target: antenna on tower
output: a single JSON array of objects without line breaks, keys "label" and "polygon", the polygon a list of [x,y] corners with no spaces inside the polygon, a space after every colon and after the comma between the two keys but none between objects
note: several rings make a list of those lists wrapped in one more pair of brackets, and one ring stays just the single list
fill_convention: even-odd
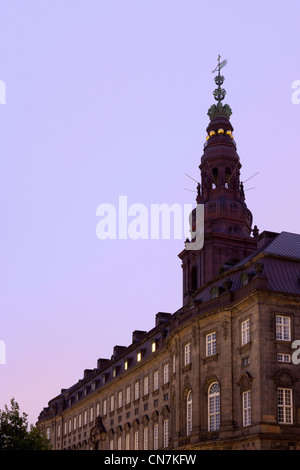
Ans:
[{"label": "antenna on tower", "polygon": [[186,173],[185,174],[185,175],[192,179],[194,181],[198,184],[200,182],[196,180],[192,177]]},{"label": "antenna on tower", "polygon": [[184,190],[198,193],[199,195],[200,189],[200,182],[195,179],[186,173],[184,174],[189,177],[191,179],[197,183],[197,192],[196,190],[186,189],[188,188],[183,188]]},{"label": "antenna on tower", "polygon": [[183,188],[184,190],[192,192],[197,192],[197,191],[185,188]]},{"label": "antenna on tower", "polygon": [[244,183],[245,183],[251,179],[258,174],[260,173],[258,172],[256,173],[243,182]]}]

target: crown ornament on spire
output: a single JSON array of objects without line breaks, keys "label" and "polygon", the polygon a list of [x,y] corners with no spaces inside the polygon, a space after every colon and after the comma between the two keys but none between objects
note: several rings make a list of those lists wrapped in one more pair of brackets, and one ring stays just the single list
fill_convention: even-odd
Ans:
[{"label": "crown ornament on spire", "polygon": [[220,73],[221,68],[225,67],[227,60],[220,62],[221,57],[219,54],[218,59],[218,64],[216,68],[211,73],[219,72],[214,79],[217,87],[213,92],[214,97],[217,102],[217,104],[212,105],[209,109],[207,113],[211,120],[215,115],[221,115],[225,116],[229,119],[232,113],[231,107],[227,104],[223,105],[222,102],[225,98],[226,92],[222,85],[225,79]]}]

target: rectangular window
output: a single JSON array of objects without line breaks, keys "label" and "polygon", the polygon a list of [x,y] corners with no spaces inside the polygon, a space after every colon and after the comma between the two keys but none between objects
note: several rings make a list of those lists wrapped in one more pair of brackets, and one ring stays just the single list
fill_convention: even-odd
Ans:
[{"label": "rectangular window", "polygon": [[276,339],[279,340],[286,341],[290,341],[291,339],[290,317],[286,316],[276,315]]},{"label": "rectangular window", "polygon": [[216,354],[216,332],[215,332],[208,334],[206,337],[206,355],[209,356]]},{"label": "rectangular window", "polygon": [[242,358],[242,366],[245,367],[250,365],[250,357],[245,357],[247,358]]},{"label": "rectangular window", "polygon": [[151,348],[152,352],[155,352],[156,350],[156,343],[154,339],[152,342],[152,347]]},{"label": "rectangular window", "polygon": [[94,407],[91,407],[90,410],[90,421],[91,423],[94,419]]},{"label": "rectangular window", "polygon": [[78,427],[81,428],[82,424],[82,414],[80,413],[78,417]]},{"label": "rectangular window", "polygon": [[61,432],[61,426],[62,425],[58,424],[57,433],[57,437],[60,438]]},{"label": "rectangular window", "polygon": [[144,430],[144,450],[148,450],[148,427],[145,427]]},{"label": "rectangular window", "polygon": [[73,421],[73,430],[75,431],[77,428],[77,416],[74,416]]},{"label": "rectangular window", "polygon": [[72,421],[70,417],[69,421],[68,432],[71,433],[72,429]]},{"label": "rectangular window", "polygon": [[131,400],[131,387],[129,386],[127,386],[126,391],[126,404],[129,404]]},{"label": "rectangular window", "polygon": [[107,413],[107,401],[105,398],[103,401],[103,415],[104,417]]},{"label": "rectangular window", "polygon": [[251,425],[251,391],[249,390],[244,392],[243,391],[242,398],[243,418],[243,426],[246,426]]},{"label": "rectangular window", "polygon": [[110,450],[113,450],[113,439],[110,439]]},{"label": "rectangular window", "polygon": [[169,383],[169,364],[165,364],[164,367],[163,371],[164,383],[165,384]]},{"label": "rectangular window", "polygon": [[154,391],[157,390],[158,390],[159,386],[159,373],[160,372],[156,371],[154,373]]},{"label": "rectangular window", "polygon": [[250,320],[248,319],[244,321],[243,321],[241,325],[241,329],[242,345],[244,345],[250,342]]},{"label": "rectangular window", "polygon": [[137,450],[139,449],[139,433],[137,430],[134,435],[134,439],[135,445],[134,444],[135,450]]},{"label": "rectangular window", "polygon": [[144,379],[144,396],[148,395],[149,393],[149,378],[147,375]]},{"label": "rectangular window", "polygon": [[277,394],[278,412],[278,422],[281,424],[292,424],[293,420],[292,419],[292,390],[290,389],[282,388],[278,388]]},{"label": "rectangular window", "polygon": [[289,354],[282,353],[278,353],[277,356],[277,361],[279,362],[283,362],[290,363],[291,361],[291,355]]},{"label": "rectangular window", "polygon": [[64,422],[64,435],[68,434],[67,433],[67,422]]},{"label": "rectangular window", "polygon": [[85,410],[84,413],[84,425],[87,425],[87,417],[88,419],[87,414],[87,410]]},{"label": "rectangular window", "polygon": [[136,383],[135,381],[134,394],[134,399],[137,400],[139,399],[139,387],[140,389],[139,381],[137,381]]},{"label": "rectangular window", "polygon": [[98,417],[100,414],[100,403],[97,403],[96,408],[96,416]]},{"label": "rectangular window", "polygon": [[46,432],[46,437],[49,441],[51,437],[51,428],[49,427],[47,427]]},{"label": "rectangular window", "polygon": [[128,434],[130,433],[126,434],[125,438],[125,442],[126,450],[130,450],[130,434]]},{"label": "rectangular window", "polygon": [[158,448],[159,431],[159,426],[160,425],[156,424],[154,426],[154,450],[157,450]]},{"label": "rectangular window", "polygon": [[123,395],[122,391],[119,391],[118,394],[118,408],[121,408],[123,405]]},{"label": "rectangular window", "polygon": [[191,351],[190,347],[190,343],[187,343],[184,347],[184,364],[185,366],[189,364],[190,364],[191,360],[190,351]]},{"label": "rectangular window", "polygon": [[118,450],[122,450],[122,439],[119,435],[117,442]]},{"label": "rectangular window", "polygon": [[163,426],[164,432],[164,447],[168,447],[169,443],[169,420],[164,420]]},{"label": "rectangular window", "polygon": [[114,400],[114,395],[111,395],[110,400],[110,411],[113,412],[114,410],[115,403]]}]

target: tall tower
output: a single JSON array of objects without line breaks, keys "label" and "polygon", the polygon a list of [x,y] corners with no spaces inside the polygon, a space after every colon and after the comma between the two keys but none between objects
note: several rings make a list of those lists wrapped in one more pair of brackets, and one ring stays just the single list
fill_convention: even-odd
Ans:
[{"label": "tall tower", "polygon": [[[187,303],[191,295],[206,283],[212,280],[222,272],[246,257],[257,249],[257,238],[258,232],[256,225],[252,231],[252,215],[245,202],[245,195],[243,185],[240,181],[240,174],[241,164],[233,134],[233,127],[230,121],[230,117],[232,113],[230,106],[222,103],[227,92],[222,87],[225,78],[219,73],[227,61],[220,62],[220,56],[218,56],[218,65],[215,70],[217,74],[214,79],[217,86],[213,93],[216,103],[209,108],[208,113],[210,120],[207,130],[207,135],[200,164],[201,182],[197,189],[197,204],[204,204],[204,246],[198,250],[185,249],[178,255],[182,261],[183,275],[183,305]],[[195,209],[192,214],[195,216]]]}]

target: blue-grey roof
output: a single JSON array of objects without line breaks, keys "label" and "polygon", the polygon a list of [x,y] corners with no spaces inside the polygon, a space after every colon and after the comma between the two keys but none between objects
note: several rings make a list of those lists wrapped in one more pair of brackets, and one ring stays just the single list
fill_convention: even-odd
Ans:
[{"label": "blue-grey roof", "polygon": [[287,232],[282,232],[262,251],[265,253],[291,258],[295,258],[300,259],[300,234],[296,234]]}]

